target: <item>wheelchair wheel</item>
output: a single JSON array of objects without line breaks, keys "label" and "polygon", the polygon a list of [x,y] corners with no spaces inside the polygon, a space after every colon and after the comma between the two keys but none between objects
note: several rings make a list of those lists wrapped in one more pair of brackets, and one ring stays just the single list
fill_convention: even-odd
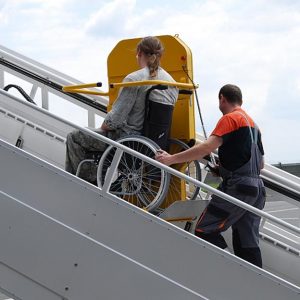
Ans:
[{"label": "wheelchair wheel", "polygon": [[[170,174],[124,151],[113,175],[112,183],[110,189],[110,193],[118,196],[129,202],[149,211],[153,211],[160,206],[166,195],[170,179]],[[129,136],[118,140],[118,142],[128,147],[149,157],[153,158],[159,148],[154,142],[147,138],[140,136]],[[107,176],[107,173],[112,163],[117,147],[109,146],[102,155],[97,172],[97,182],[99,187],[103,186]]]},{"label": "wheelchair wheel", "polygon": [[[192,200],[196,199],[201,188],[187,181],[178,178],[172,175],[170,180],[169,191],[167,199],[167,205],[172,203],[178,200],[183,200],[182,198],[183,194],[187,200]],[[180,171],[193,178],[201,181],[201,169],[200,164],[198,160],[195,160],[190,162],[172,165],[173,168]],[[176,139],[169,139],[169,152],[172,154],[181,152],[190,148],[188,145],[181,141]],[[186,187],[184,192],[180,191]]]}]

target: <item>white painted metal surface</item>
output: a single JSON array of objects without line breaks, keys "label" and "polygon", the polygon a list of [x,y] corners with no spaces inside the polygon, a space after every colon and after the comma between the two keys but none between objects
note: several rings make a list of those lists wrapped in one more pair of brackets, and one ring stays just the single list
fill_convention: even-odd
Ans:
[{"label": "white painted metal surface", "polygon": [[0,131],[0,138],[14,145],[20,142],[20,147],[26,151],[62,168],[64,167],[65,145],[65,138],[68,132],[72,131],[72,127],[64,123],[53,120],[53,118],[31,108],[32,104],[24,105],[24,101],[12,96],[5,92],[0,90],[0,128],[5,129]]},{"label": "white painted metal surface", "polygon": [[[73,128],[73,127],[65,123],[56,120],[50,116],[33,109],[34,105],[22,99],[16,97],[7,92],[0,89],[0,104],[1,112],[18,116],[22,119],[27,120],[34,124],[46,129],[49,131],[54,133],[59,136],[65,137]],[[0,131],[3,133],[3,130]]]},{"label": "white painted metal surface", "polygon": [[[46,128],[54,129],[57,128],[65,128],[62,133],[66,135],[69,130],[73,129],[75,125],[68,122],[56,116],[52,116],[46,111],[14,97],[3,92],[3,96],[0,100],[4,103],[5,108],[7,103],[10,103],[10,108],[13,112],[14,108],[13,103],[16,101],[19,113],[23,110],[19,108],[23,106],[28,109],[31,109],[31,115],[35,118],[37,128],[41,124]],[[48,135],[48,143],[39,143],[40,139],[39,137],[41,132],[31,129],[31,135],[28,135],[27,145],[31,145],[26,150],[30,152],[30,148],[33,150],[32,153],[58,166],[62,167],[64,159],[64,147],[61,142],[59,147],[56,145]],[[284,271],[287,269],[284,264],[278,265],[280,270],[276,267],[273,267],[274,263],[278,263],[276,257],[268,255],[268,252],[275,247],[279,247],[276,239],[273,239],[272,245],[266,244],[267,252],[265,251],[267,257],[272,259],[265,260],[266,264],[265,267],[273,271],[275,270],[277,274],[282,274],[281,265],[284,265]],[[299,272],[300,268],[297,268],[297,263],[300,259],[296,259],[296,263],[292,264],[293,268],[290,269],[292,274],[291,276],[286,275],[286,278],[298,284],[300,276]],[[287,258],[287,264],[295,259],[287,250],[287,253],[283,254],[283,261]],[[50,151],[56,158],[50,161],[47,152]],[[173,223],[183,228],[184,224],[180,223]],[[15,118],[13,118],[15,123],[14,126],[19,126]],[[12,118],[5,115],[4,118],[12,120]],[[296,236],[295,242],[300,243]],[[2,130],[1,134],[7,132]],[[9,128],[7,125],[3,128]],[[30,118],[30,113],[27,114]]]},{"label": "white painted metal surface", "polygon": [[[0,193],[1,204],[0,235],[4,244],[1,248],[1,264],[8,267],[19,277],[19,284],[16,286],[14,281],[6,282],[5,289],[9,290],[22,299],[81,299],[85,298],[92,299],[164,299],[208,299],[182,285],[110,247],[68,227],[52,218],[4,194]],[[156,286],[149,294],[149,286]],[[11,221],[13,215],[19,222]]]},{"label": "white painted metal surface", "polygon": [[[258,299],[299,299],[300,289],[279,278],[252,265],[197,238],[192,235],[113,196],[104,193],[99,189],[69,174],[1,141],[0,157],[4,159],[0,173],[1,204],[1,233],[0,238],[5,244],[1,258],[5,265],[50,291],[70,299],[82,299],[83,295],[87,298],[96,299],[100,295],[105,299],[118,299],[122,294],[122,299],[198,299]],[[140,296],[134,298],[135,293]]]}]

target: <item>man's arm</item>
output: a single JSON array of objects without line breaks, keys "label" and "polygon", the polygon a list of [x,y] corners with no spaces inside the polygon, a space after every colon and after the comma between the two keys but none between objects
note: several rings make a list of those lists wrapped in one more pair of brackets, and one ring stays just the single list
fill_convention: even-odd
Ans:
[{"label": "man's arm", "polygon": [[159,149],[158,153],[155,158],[160,162],[166,165],[170,165],[178,163],[186,162],[201,159],[215,150],[222,145],[222,138],[214,135],[211,135],[207,140],[202,143],[198,144],[187,150],[171,155],[164,151],[160,150]]}]

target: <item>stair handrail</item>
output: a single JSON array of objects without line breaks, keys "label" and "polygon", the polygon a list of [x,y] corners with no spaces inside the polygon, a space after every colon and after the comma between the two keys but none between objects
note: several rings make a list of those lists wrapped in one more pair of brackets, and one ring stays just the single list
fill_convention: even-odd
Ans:
[{"label": "stair handrail", "polygon": [[[286,222],[261,210],[241,201],[238,199],[222,192],[208,185],[186,175],[147,156],[143,154],[129,148],[119,143],[104,136],[98,134],[92,131],[87,128],[84,128],[60,117],[44,109],[34,105],[28,102],[22,102],[22,103],[42,113],[55,119],[81,131],[95,138],[113,146],[125,152],[135,156],[165,171],[186,181],[190,182],[199,187],[203,188],[227,201],[236,205],[261,217],[267,219],[292,231],[295,233],[300,235],[300,228]],[[22,101],[21,99],[15,98],[16,101]],[[2,91],[0,93],[7,93]]]}]

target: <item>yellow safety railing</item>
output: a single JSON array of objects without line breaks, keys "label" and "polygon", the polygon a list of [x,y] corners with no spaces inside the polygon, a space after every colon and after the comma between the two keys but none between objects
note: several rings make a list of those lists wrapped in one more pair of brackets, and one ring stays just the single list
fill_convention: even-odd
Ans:
[{"label": "yellow safety railing", "polygon": [[[112,88],[133,87],[131,86],[153,85],[162,85],[176,87],[180,89],[188,89],[192,90],[193,89],[198,88],[198,85],[188,84],[190,83],[173,82],[158,80],[147,80],[143,81],[137,81],[127,82],[113,83],[109,84],[109,87]],[[101,87],[103,83],[99,82],[94,83],[84,84],[77,85],[65,86],[61,89],[65,92],[72,93],[80,93],[96,95],[104,96],[108,96],[111,94],[108,92],[103,92],[97,91],[87,90],[87,88]]]},{"label": "yellow safety railing", "polygon": [[109,92],[103,92],[97,91],[87,90],[87,88],[101,87],[102,85],[102,83],[101,82],[97,82],[95,83],[83,84],[77,85],[63,86],[62,89],[64,92],[73,93],[80,93],[96,95],[103,96],[109,96]]},{"label": "yellow safety railing", "polygon": [[111,88],[118,87],[128,87],[133,86],[152,85],[158,85],[158,84],[162,85],[171,86],[184,89],[193,89],[197,88],[198,86],[195,87],[193,84],[177,82],[173,82],[157,80],[145,80],[143,81],[128,82],[116,83],[111,83],[110,86]]}]

